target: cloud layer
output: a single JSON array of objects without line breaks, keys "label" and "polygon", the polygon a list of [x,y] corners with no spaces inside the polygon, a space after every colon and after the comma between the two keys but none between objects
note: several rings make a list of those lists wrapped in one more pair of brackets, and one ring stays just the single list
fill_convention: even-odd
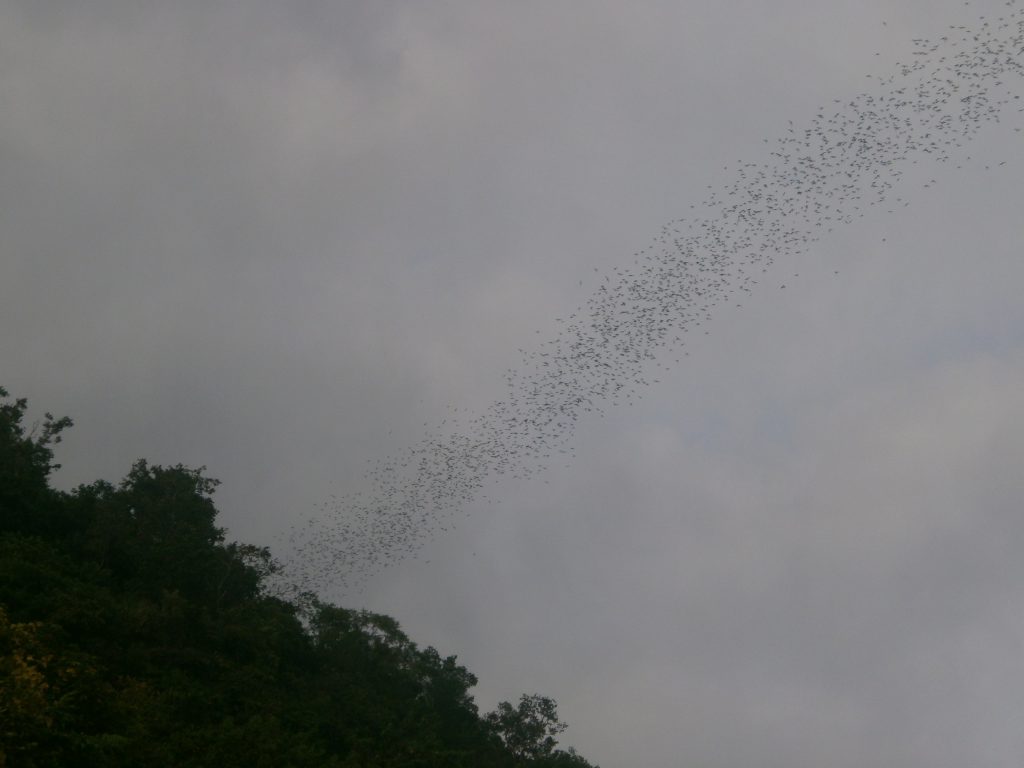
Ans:
[{"label": "cloud layer", "polygon": [[[0,232],[0,344],[5,388],[78,423],[61,452],[63,483],[120,477],[134,458],[205,465],[224,482],[219,500],[232,536],[269,543],[350,492],[374,493],[366,468],[415,444],[454,407],[478,415],[507,393],[503,375],[558,332],[563,319],[671,222],[734,179],[737,164],[764,161],[790,125],[810,126],[820,106],[871,91],[915,51],[910,39],[958,34],[947,25],[993,23],[1011,4],[905,3],[661,3],[527,4],[271,3],[7,3],[0,12]],[[492,479],[446,533],[353,592],[328,595],[395,614],[413,636],[458,656],[481,677],[481,706],[534,689],[558,699],[571,742],[601,765],[1018,766],[1021,744],[1020,506],[1024,424],[1019,198],[1021,115],[1011,107],[950,164],[910,163],[894,194],[910,206],[872,211],[801,253],[782,254],[740,308],[723,304],[643,399],[578,421],[572,458],[526,480]]]}]

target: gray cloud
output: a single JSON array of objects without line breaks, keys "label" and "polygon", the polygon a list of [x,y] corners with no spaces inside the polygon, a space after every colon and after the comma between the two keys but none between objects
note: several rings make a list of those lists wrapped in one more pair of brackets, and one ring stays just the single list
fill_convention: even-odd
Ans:
[{"label": "gray cloud", "polygon": [[[909,40],[1002,11],[1002,5],[907,1],[896,3],[591,4],[399,3],[9,3],[0,10],[0,344],[5,388],[78,421],[62,452],[62,483],[120,477],[134,458],[203,464],[225,481],[218,498],[233,537],[268,542],[332,494],[364,489],[365,462],[403,450],[454,405],[480,410],[502,394],[501,374],[592,290],[594,270],[625,263],[662,226],[728,179],[721,166],[762,158],[763,142],[812,117],[818,104],[851,97],[910,54]],[[1009,113],[954,165],[911,168],[901,193],[911,206],[871,216],[783,262],[740,309],[720,310],[685,359],[639,402],[579,426],[574,460],[530,481],[495,480],[451,532],[343,600],[394,613],[414,637],[459,656],[481,679],[481,706],[534,689],[556,697],[572,727],[566,737],[602,765],[1018,766],[1021,672],[1019,464],[1024,423],[1017,115]]]}]

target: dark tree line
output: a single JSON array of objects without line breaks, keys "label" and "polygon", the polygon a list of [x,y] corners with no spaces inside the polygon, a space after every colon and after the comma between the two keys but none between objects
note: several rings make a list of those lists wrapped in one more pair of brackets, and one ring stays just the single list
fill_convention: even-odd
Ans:
[{"label": "dark tree line", "polygon": [[299,605],[268,594],[266,586],[276,567],[268,549],[226,541],[211,496],[217,483],[193,468],[154,466],[140,460],[117,486],[101,480],[66,493],[50,488],[54,446],[72,421],[47,415],[39,425],[25,426],[26,400],[12,400],[0,388],[0,768],[60,768],[113,766],[253,768],[358,767],[588,768],[591,764],[572,750],[558,750],[555,738],[563,729],[553,700],[535,694],[481,716],[470,692],[477,679],[452,657],[416,645],[390,617],[309,600]]}]

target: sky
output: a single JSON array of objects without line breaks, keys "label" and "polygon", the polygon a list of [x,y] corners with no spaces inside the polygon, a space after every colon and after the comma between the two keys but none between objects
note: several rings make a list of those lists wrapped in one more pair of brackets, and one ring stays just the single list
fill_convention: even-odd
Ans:
[{"label": "sky", "polygon": [[[507,372],[528,370],[546,343],[671,222],[698,216],[707,197],[736,183],[739,164],[768,162],[776,142],[915,62],[915,39],[934,39],[1020,9],[1001,0],[804,0],[523,2],[157,2],[4,0],[0,19],[0,384],[33,407],[76,421],[58,451],[60,487],[124,476],[134,460],[208,467],[228,538],[265,545],[294,560],[290,530],[359,529],[347,498],[380,496],[368,470],[508,397]],[[569,727],[562,740],[601,766],[978,768],[1019,766],[1024,756],[1024,515],[1024,309],[1020,252],[1024,114],[1012,103],[945,162],[908,162],[886,205],[869,206],[799,252],[779,252],[741,301],[722,300],[632,401],[581,416],[565,439],[572,450],[528,477],[486,476],[479,493],[407,539],[408,555],[366,571],[356,584],[341,559],[317,572],[323,597],[395,616],[412,639],[458,657],[481,680],[474,693],[482,711],[532,691],[555,698]],[[999,87],[1024,95],[1024,82],[1010,78]]]}]

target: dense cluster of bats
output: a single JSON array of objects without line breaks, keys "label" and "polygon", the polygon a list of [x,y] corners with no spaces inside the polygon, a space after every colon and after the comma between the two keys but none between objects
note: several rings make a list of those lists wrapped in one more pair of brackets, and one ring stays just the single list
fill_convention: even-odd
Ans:
[{"label": "dense cluster of bats", "polygon": [[489,480],[501,475],[528,476],[545,470],[550,461],[570,452],[575,426],[582,417],[634,399],[652,382],[657,367],[678,363],[687,340],[721,303],[735,304],[769,278],[769,267],[778,256],[807,252],[825,233],[859,219],[875,206],[896,207],[906,202],[896,196],[902,177],[913,163],[949,163],[987,124],[1024,113],[1020,92],[1024,70],[1024,15],[1013,0],[999,17],[982,17],[972,26],[953,26],[938,40],[915,39],[913,54],[888,77],[871,79],[871,89],[820,108],[812,119],[767,142],[766,159],[738,164],[732,177],[687,216],[666,224],[650,246],[634,255],[628,265],[596,276],[597,286],[587,300],[559,324],[559,333],[525,354],[521,364],[507,372],[507,394],[481,412],[465,417],[448,413],[447,425],[398,455],[375,463],[368,473],[369,492],[332,500],[317,519],[292,531],[283,577],[295,591],[353,590],[379,570],[415,553],[424,543],[451,526],[460,508],[482,495]]}]

